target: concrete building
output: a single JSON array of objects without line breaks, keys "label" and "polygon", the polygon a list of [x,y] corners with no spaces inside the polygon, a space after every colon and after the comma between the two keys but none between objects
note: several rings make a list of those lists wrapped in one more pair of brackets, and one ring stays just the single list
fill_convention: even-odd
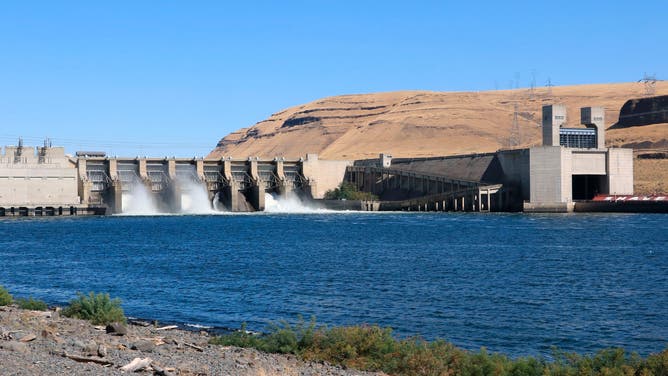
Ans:
[{"label": "concrete building", "polygon": [[591,199],[597,194],[605,194],[620,195],[633,194],[633,149],[605,148],[605,128],[604,109],[600,107],[582,107],[580,122],[585,128],[567,128],[563,126],[566,122],[566,109],[564,105],[543,106],[543,146],[530,148],[523,158],[528,158],[529,175],[528,194],[523,189],[524,211],[572,211],[574,201]]},{"label": "concrete building", "polygon": [[81,204],[77,193],[77,175],[74,162],[65,156],[64,148],[58,147],[24,147],[20,142],[20,146],[6,146],[0,157],[0,206],[63,205],[67,206]]},{"label": "concrete building", "polygon": [[393,208],[411,210],[415,207],[426,209],[448,210],[554,212],[565,212],[574,210],[574,203],[580,200],[590,200],[597,194],[626,195],[633,193],[633,149],[605,148],[605,128],[604,109],[600,107],[586,107],[581,109],[580,127],[568,127],[566,107],[562,105],[543,106],[543,145],[525,149],[505,150],[489,153],[441,157],[415,158],[389,158],[383,155],[377,160],[356,161],[354,167],[348,168],[347,180],[362,190],[375,193],[384,201],[393,201]]},{"label": "concrete building", "polygon": [[34,147],[24,146],[20,140],[18,146],[6,146],[0,155],[0,216],[10,215],[68,215],[78,213],[85,214],[87,210],[86,205],[82,206],[77,187],[78,176],[75,167],[76,162],[65,155],[64,148],[60,147],[51,147],[47,143],[42,147]]}]

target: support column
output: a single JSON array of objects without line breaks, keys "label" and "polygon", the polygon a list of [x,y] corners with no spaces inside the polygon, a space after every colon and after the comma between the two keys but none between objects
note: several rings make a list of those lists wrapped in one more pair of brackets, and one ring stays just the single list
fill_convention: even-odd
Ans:
[{"label": "support column", "polygon": [[122,207],[123,209],[122,200],[122,184],[120,180],[113,180],[110,185],[108,189],[104,199],[113,214],[117,214],[122,213]]},{"label": "support column", "polygon": [[480,192],[480,188],[478,188],[478,197],[475,198],[478,200],[478,211],[481,212],[482,210],[482,192]]},{"label": "support column", "polygon": [[265,192],[263,187],[259,185],[256,185],[250,188],[250,202],[254,209],[258,211],[265,211]]}]

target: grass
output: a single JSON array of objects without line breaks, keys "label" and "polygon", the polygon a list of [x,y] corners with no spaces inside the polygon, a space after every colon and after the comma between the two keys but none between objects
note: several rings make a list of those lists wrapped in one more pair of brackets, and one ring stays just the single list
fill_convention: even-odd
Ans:
[{"label": "grass", "polygon": [[11,294],[4,287],[0,285],[0,306],[4,306],[9,305],[13,303],[13,298]]},{"label": "grass", "polygon": [[644,358],[620,348],[605,349],[591,355],[586,355],[564,352],[554,349],[550,360],[540,357],[524,357],[512,359],[502,354],[490,353],[484,349],[474,352],[463,350],[443,340],[427,341],[417,337],[402,339],[393,338],[392,329],[371,325],[333,327],[317,326],[314,318],[307,323],[300,317],[296,325],[291,325],[284,321],[270,326],[268,333],[261,335],[250,334],[243,324],[241,330],[230,334],[213,338],[210,343],[220,345],[254,348],[264,352],[294,354],[305,360],[324,361],[340,366],[369,371],[382,371],[391,375],[422,376],[432,375],[495,376],[628,376],[668,376],[668,348],[661,352]]},{"label": "grass", "polygon": [[125,323],[127,320],[120,305],[121,303],[120,299],[111,299],[109,294],[91,292],[87,295],[78,292],[78,298],[71,300],[69,304],[62,312],[64,316],[81,319],[88,320],[95,325],[105,325],[114,322],[120,322]]}]

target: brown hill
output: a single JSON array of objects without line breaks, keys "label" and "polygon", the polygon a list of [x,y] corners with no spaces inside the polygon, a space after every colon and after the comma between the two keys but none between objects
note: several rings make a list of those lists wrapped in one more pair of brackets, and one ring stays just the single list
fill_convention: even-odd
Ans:
[{"label": "brown hill", "polygon": [[[568,106],[569,126],[577,126],[579,122],[579,108],[585,106],[603,106],[606,110],[606,123],[610,126],[618,121],[620,108],[627,100],[644,96],[645,86],[641,83],[620,83],[537,88],[532,91],[526,89],[478,92],[441,92],[409,91],[329,97],[275,113],[268,119],[225,136],[207,158],[259,156],[265,158],[280,156],[295,158],[316,152],[322,159],[358,159],[375,157],[380,153],[387,153],[397,157],[433,156],[495,151],[502,148],[522,147],[540,144],[541,138],[541,106],[547,104],[562,103]],[[668,147],[668,126],[663,124],[609,130],[607,135],[608,145],[633,147],[647,149]],[[656,95],[668,94],[668,82],[659,81],[656,85]],[[517,132],[512,133],[515,110],[517,109]]]}]

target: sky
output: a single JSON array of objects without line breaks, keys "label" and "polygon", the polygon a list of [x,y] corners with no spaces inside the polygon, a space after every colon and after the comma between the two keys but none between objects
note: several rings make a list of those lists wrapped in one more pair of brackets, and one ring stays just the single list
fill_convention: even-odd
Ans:
[{"label": "sky", "polygon": [[25,145],[41,146],[46,138],[72,154],[78,150],[101,151],[120,156],[185,157],[206,156],[221,138],[238,129],[250,126],[283,109],[333,95],[404,90],[475,91],[537,86],[638,81],[645,73],[668,80],[668,28],[664,19],[668,12],[668,1],[457,1],[227,1],[66,1],[9,0],[0,2],[0,145],[14,145],[21,136]]}]

